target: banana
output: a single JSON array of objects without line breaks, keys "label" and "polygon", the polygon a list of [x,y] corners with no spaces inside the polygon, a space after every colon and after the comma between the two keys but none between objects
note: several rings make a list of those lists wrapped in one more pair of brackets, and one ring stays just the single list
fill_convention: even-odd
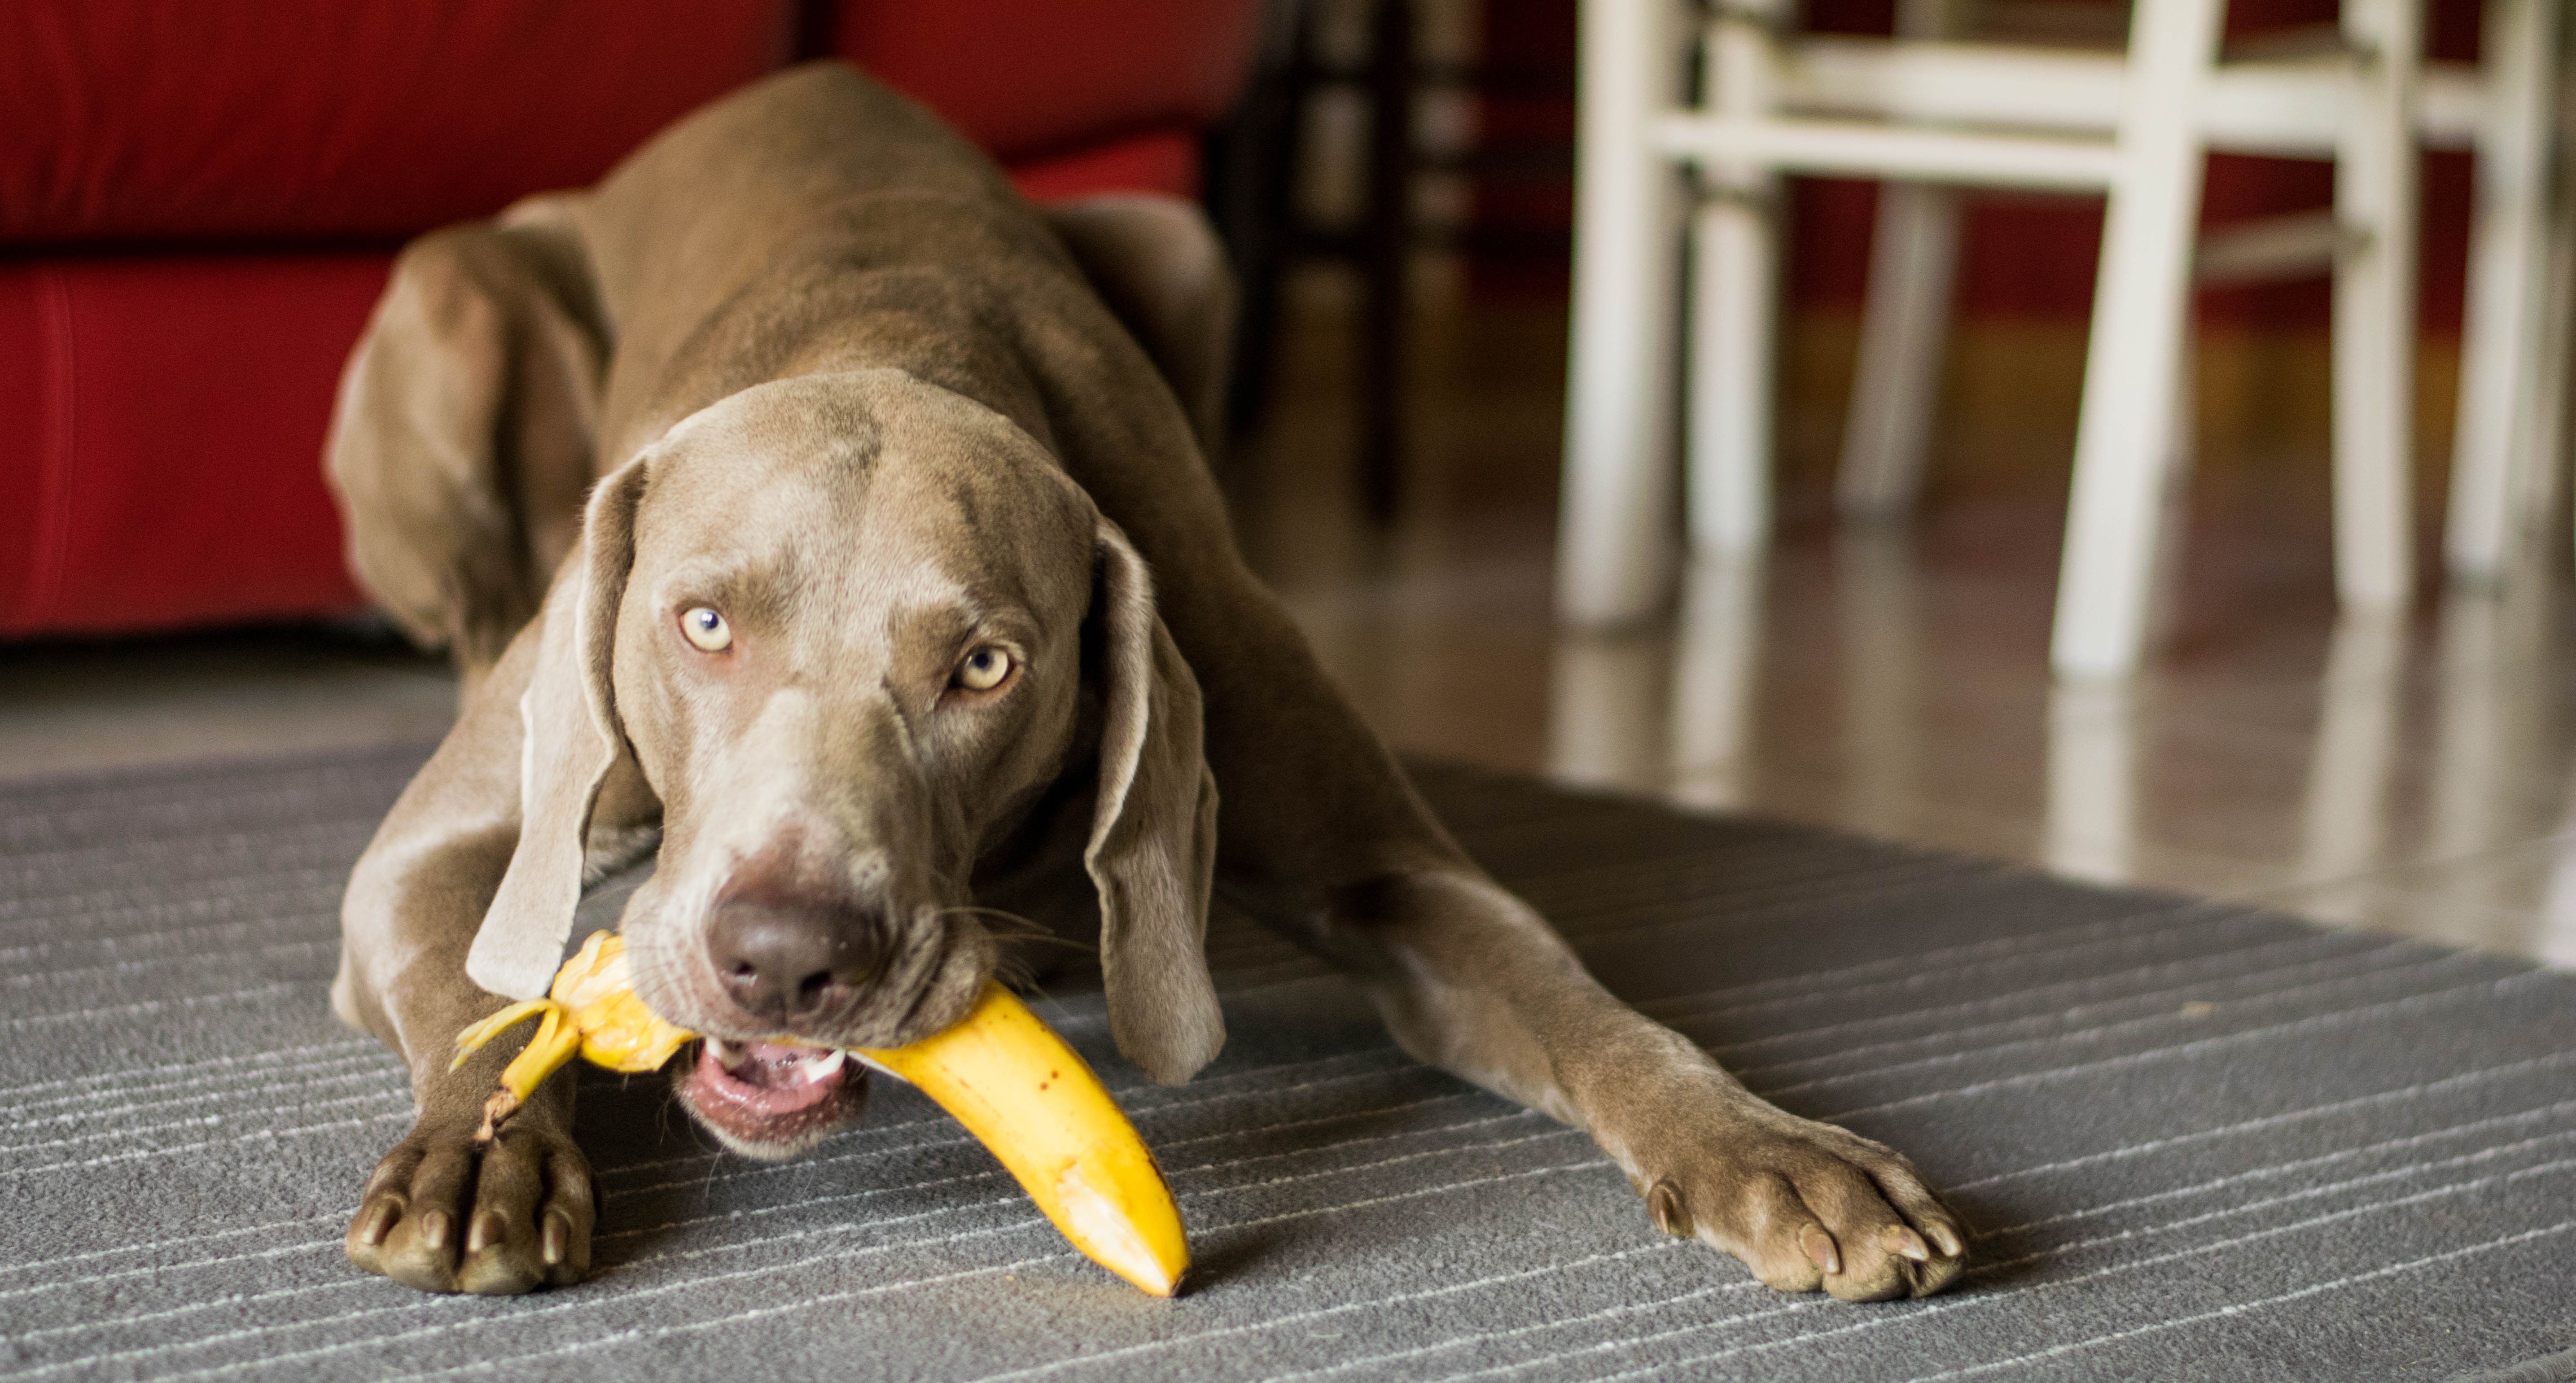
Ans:
[{"label": "banana", "polygon": [[1148,1293],[1173,1296],[1190,1261],[1177,1207],[1150,1152],[1087,1064],[1022,1002],[998,983],[991,983],[968,1017],[939,1034],[897,1049],[855,1049],[865,1061],[910,1082],[949,1112],[991,1151],[1071,1243],[1097,1262]]},{"label": "banana", "polygon": [[[1023,1003],[999,983],[991,983],[966,1017],[941,1033],[900,1048],[851,1048],[866,1063],[912,1084],[954,1116],[989,1150],[1072,1244],[1099,1264],[1151,1294],[1174,1296],[1190,1262],[1176,1204],[1150,1152],[1088,1065]],[[578,1055],[598,1065],[630,1073],[657,1069],[696,1035],[655,1017],[632,992],[621,938],[606,931],[595,933],[559,972],[547,998],[513,1004],[461,1031],[454,1067],[502,1032],[532,1017],[541,1018],[536,1036],[505,1069],[478,1136],[485,1142],[546,1078]]]}]

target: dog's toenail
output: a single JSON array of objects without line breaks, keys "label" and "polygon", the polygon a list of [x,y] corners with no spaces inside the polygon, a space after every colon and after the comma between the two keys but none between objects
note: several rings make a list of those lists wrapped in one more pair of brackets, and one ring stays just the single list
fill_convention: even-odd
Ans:
[{"label": "dog's toenail", "polygon": [[506,1220],[498,1210],[486,1209],[476,1214],[470,1225],[466,1247],[468,1252],[479,1252],[505,1239],[507,1234]]},{"label": "dog's toenail", "polygon": [[541,1238],[541,1252],[544,1263],[550,1267],[561,1266],[567,1255],[571,1230],[569,1219],[561,1210],[549,1211],[544,1220]]},{"label": "dog's toenail", "polygon": [[1957,1232],[1948,1225],[1935,1222],[1930,1229],[1930,1235],[1945,1257],[1956,1257],[1962,1254],[1964,1246]]},{"label": "dog's toenail", "polygon": [[379,1246],[398,1218],[401,1209],[395,1201],[381,1200],[368,1208],[362,1215],[357,1234],[360,1243],[370,1247]]},{"label": "dog's toenail", "polygon": [[1911,1229],[1899,1226],[1891,1226],[1882,1234],[1882,1241],[1889,1252],[1895,1253],[1916,1262],[1928,1262],[1932,1255],[1921,1236]]},{"label": "dog's toenail", "polygon": [[1818,1227],[1811,1225],[1803,1229],[1800,1236],[1802,1250],[1820,1271],[1828,1275],[1840,1274],[1841,1268],[1838,1247],[1830,1236]]},{"label": "dog's toenail", "polygon": [[423,1246],[433,1251],[443,1250],[448,1241],[450,1226],[450,1216],[445,1211],[430,1211],[421,1220],[420,1240]]},{"label": "dog's toenail", "polygon": [[1652,1186],[1647,1196],[1650,1213],[1657,1228],[1671,1237],[1686,1238],[1691,1236],[1693,1229],[1684,1200],[1677,1186],[1669,1179],[1660,1179]]}]

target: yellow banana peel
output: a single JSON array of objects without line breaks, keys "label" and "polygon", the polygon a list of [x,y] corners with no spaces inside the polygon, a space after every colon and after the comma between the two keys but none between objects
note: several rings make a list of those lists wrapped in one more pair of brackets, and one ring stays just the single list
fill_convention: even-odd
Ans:
[{"label": "yellow banana peel", "polygon": [[594,1064],[622,1072],[641,1073],[658,1069],[696,1036],[655,1016],[633,992],[622,938],[607,930],[593,933],[578,952],[560,970],[550,990],[550,999],[566,1007],[579,1031],[581,1056]]},{"label": "yellow banana peel", "polygon": [[[965,1018],[941,1033],[897,1049],[852,1048],[865,1062],[911,1083],[950,1113],[998,1159],[1067,1239],[1087,1256],[1150,1294],[1173,1296],[1190,1260],[1176,1203],[1145,1144],[1087,1064],[1012,993],[993,982]],[[455,1066],[503,1031],[534,1016],[541,1018],[537,1034],[505,1070],[485,1114],[484,1141],[547,1077],[578,1055],[598,1065],[630,1073],[656,1070],[696,1035],[653,1016],[632,991],[621,937],[596,932],[559,972],[547,998],[513,1004],[461,1031]]]}]

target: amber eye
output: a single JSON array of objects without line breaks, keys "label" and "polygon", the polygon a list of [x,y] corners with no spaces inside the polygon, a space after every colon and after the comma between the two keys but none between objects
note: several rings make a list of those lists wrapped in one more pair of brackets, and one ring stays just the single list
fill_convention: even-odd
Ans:
[{"label": "amber eye", "polygon": [[985,644],[972,649],[960,662],[953,677],[953,684],[970,691],[988,691],[1001,684],[1009,675],[1013,666],[1012,655],[999,645]]},{"label": "amber eye", "polygon": [[730,626],[720,613],[709,607],[699,606],[685,611],[681,617],[681,627],[687,640],[699,650],[712,653],[725,651],[733,641]]}]

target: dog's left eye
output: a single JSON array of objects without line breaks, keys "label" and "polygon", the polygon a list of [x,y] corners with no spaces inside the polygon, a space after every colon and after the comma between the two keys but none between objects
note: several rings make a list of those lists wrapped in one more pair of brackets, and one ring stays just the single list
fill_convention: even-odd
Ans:
[{"label": "dog's left eye", "polygon": [[1001,684],[1009,675],[1013,666],[1012,654],[999,646],[988,644],[973,648],[960,662],[952,679],[954,684],[970,691],[987,691]]},{"label": "dog's left eye", "polygon": [[700,606],[688,610],[680,617],[684,635],[692,645],[702,651],[713,653],[726,650],[732,641],[729,624],[720,613],[710,607]]}]

